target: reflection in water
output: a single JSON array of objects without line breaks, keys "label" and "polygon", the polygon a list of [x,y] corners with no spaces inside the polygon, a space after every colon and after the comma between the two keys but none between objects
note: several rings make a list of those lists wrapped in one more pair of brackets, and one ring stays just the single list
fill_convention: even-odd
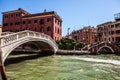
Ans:
[{"label": "reflection in water", "polygon": [[[115,63],[119,63],[120,58],[119,56],[109,55],[98,55],[96,56],[52,56],[42,57],[30,60],[25,60],[14,64],[10,64],[6,66],[7,71],[8,79],[13,80],[120,80],[120,66]],[[113,61],[112,63],[111,65],[111,61]],[[109,61],[108,63],[106,62]],[[89,60],[91,61],[88,61]],[[113,64],[114,63],[116,64]]]}]

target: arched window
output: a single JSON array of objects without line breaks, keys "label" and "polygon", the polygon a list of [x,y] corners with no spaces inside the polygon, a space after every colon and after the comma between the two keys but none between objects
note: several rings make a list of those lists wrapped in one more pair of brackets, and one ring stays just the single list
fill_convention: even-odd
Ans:
[{"label": "arched window", "polygon": [[40,32],[44,33],[42,32],[44,32],[44,28],[42,26],[40,29]]},{"label": "arched window", "polygon": [[44,19],[40,19],[40,24],[44,24]]},{"label": "arched window", "polygon": [[55,34],[57,32],[56,29],[56,25],[55,28]]},{"label": "arched window", "polygon": [[47,22],[50,22],[51,20],[51,18],[47,18]]},{"label": "arched window", "polygon": [[58,35],[59,33],[59,28],[58,30]]},{"label": "arched window", "polygon": [[47,28],[47,31],[51,31],[51,29],[49,25]]}]

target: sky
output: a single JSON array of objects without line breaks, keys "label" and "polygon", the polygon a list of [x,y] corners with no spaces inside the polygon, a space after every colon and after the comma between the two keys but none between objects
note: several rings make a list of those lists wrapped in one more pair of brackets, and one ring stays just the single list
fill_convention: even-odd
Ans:
[{"label": "sky", "polygon": [[120,0],[0,0],[0,24],[2,24],[2,12],[14,10],[18,10],[16,9],[21,8],[32,14],[36,13],[40,13],[44,11],[45,8],[47,12],[48,11],[54,11],[58,13],[58,14],[62,19],[63,20],[62,25],[62,34],[64,37],[67,33],[67,29],[70,28],[70,32],[72,32],[74,30],[80,29],[84,27],[84,26],[88,26],[90,25],[96,27],[98,25],[108,21],[114,21],[114,14],[119,13],[120,11]]}]

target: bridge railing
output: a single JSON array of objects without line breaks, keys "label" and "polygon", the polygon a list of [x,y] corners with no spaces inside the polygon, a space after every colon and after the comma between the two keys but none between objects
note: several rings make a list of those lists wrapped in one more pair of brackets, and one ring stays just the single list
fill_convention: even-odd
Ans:
[{"label": "bridge railing", "polygon": [[16,40],[27,37],[38,37],[45,38],[50,40],[56,45],[57,45],[55,41],[49,36],[43,33],[36,32],[27,30],[19,32],[16,33],[13,33],[8,35],[4,35],[0,36],[0,43],[2,46],[8,43],[10,43]]},{"label": "bridge railing", "polygon": [[82,48],[84,51],[84,49],[88,49],[88,50],[92,48],[100,45],[107,42],[104,41],[103,42],[99,42],[101,43],[97,42],[93,44],[90,44]]},{"label": "bridge railing", "polygon": [[50,36],[43,33],[42,33],[31,31],[28,30],[29,36],[33,36],[45,38],[51,40],[54,44],[58,45],[56,43]]},{"label": "bridge railing", "polygon": [[0,32],[0,36],[8,35],[14,33],[12,32],[2,32],[1,34]]},{"label": "bridge railing", "polygon": [[106,43],[106,41],[105,41],[98,43],[88,48],[90,49],[94,47],[98,46],[104,43]]}]

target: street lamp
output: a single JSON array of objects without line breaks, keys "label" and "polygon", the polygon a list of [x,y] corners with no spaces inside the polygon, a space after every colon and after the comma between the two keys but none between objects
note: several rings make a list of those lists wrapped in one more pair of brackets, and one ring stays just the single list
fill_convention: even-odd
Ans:
[{"label": "street lamp", "polygon": [[69,37],[69,32],[70,28],[66,29],[68,30],[68,35]]}]

